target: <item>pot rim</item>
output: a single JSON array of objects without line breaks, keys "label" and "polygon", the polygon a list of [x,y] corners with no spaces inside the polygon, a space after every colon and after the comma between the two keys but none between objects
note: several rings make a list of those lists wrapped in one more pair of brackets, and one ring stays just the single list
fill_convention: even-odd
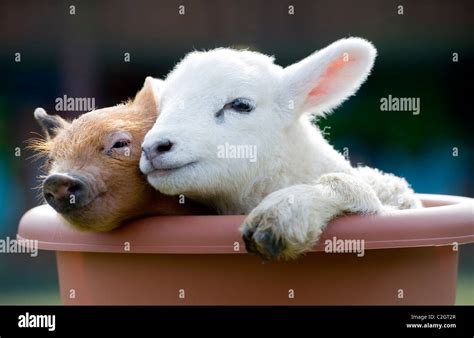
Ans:
[{"label": "pot rim", "polygon": [[[211,216],[156,216],[135,220],[110,232],[104,233],[85,232],[76,230],[69,225],[48,205],[41,205],[26,212],[20,220],[17,240],[37,240],[38,248],[43,250],[66,251],[123,253],[209,254],[232,254],[245,253],[245,247],[238,229],[246,217],[241,215]],[[397,210],[377,215],[349,215],[335,219],[329,223],[321,238],[311,251],[317,252],[324,251],[327,240],[364,240],[364,250],[448,245],[474,243],[474,199],[465,197],[442,195],[418,194],[425,207],[421,209]]]}]

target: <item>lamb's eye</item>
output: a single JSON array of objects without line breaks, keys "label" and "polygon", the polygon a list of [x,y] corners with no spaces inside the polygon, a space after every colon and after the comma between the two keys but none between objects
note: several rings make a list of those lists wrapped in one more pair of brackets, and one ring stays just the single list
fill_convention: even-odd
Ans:
[{"label": "lamb's eye", "polygon": [[118,140],[120,141],[116,141],[112,147],[112,149],[117,148],[121,148],[126,147],[128,146],[130,142],[126,140]]},{"label": "lamb's eye", "polygon": [[244,98],[237,98],[231,102],[226,105],[228,109],[229,108],[232,109],[237,112],[242,113],[247,113],[251,112],[254,108],[254,106],[251,100]]}]

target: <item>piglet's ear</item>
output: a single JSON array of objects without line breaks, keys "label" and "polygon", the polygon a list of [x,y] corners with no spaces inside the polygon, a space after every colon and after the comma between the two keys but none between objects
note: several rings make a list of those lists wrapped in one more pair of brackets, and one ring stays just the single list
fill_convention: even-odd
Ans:
[{"label": "piglet's ear", "polygon": [[42,108],[36,108],[34,112],[34,116],[37,121],[41,127],[47,138],[50,139],[54,138],[61,129],[65,127],[69,123],[57,115],[50,115]]},{"label": "piglet's ear", "polygon": [[290,108],[294,110],[298,116],[306,112],[322,115],[339,105],[350,96],[354,94],[361,85],[365,81],[371,70],[376,56],[376,50],[370,42],[360,38],[350,38],[337,41],[327,47],[288,67],[283,70],[282,92],[286,100],[291,101]]},{"label": "piglet's ear", "polygon": [[133,105],[138,107],[139,110],[147,115],[153,116],[157,115],[158,106],[157,97],[163,81],[162,80],[153,78],[148,76],[145,80],[145,82],[142,88],[136,95],[133,101]]}]

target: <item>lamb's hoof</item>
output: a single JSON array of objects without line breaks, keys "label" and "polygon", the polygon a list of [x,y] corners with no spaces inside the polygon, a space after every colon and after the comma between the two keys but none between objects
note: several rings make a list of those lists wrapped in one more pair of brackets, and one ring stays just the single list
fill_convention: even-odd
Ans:
[{"label": "lamb's hoof", "polygon": [[265,260],[276,260],[280,259],[285,249],[285,245],[282,239],[278,237],[273,233],[271,227],[264,230],[259,230],[258,225],[253,227],[248,225],[249,224],[244,224],[242,232],[243,239],[245,243],[246,247],[246,251],[251,254],[258,256]]}]

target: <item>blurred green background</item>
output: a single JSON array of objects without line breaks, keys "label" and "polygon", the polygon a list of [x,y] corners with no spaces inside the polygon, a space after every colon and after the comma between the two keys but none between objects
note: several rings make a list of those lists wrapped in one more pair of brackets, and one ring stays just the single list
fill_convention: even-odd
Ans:
[{"label": "blurred green background", "polygon": [[[114,105],[133,96],[142,85],[146,76],[164,77],[188,51],[224,46],[246,47],[276,56],[276,63],[287,66],[338,39],[349,36],[361,36],[373,42],[378,50],[378,57],[372,74],[356,95],[326,119],[317,122],[325,130],[327,139],[341,151],[348,147],[352,164],[364,163],[406,177],[417,192],[473,196],[472,105],[470,98],[472,77],[466,76],[472,71],[473,51],[472,27],[474,8],[472,1],[380,1],[376,0],[348,1],[190,1],[52,1],[3,1],[0,5],[0,217],[0,238],[15,237],[19,219],[25,211],[41,202],[33,188],[38,184],[39,164],[32,161],[24,142],[39,130],[33,118],[33,110],[40,105],[50,113],[55,113],[55,99],[64,95],[75,97],[93,97],[98,107]],[[53,252],[42,252],[35,259],[25,255],[0,254],[0,304],[59,304],[57,275]],[[459,282],[457,296],[457,304],[474,304],[474,245],[460,246]],[[380,111],[380,98],[392,96],[421,98],[421,113]],[[68,119],[77,116],[77,112],[59,113]],[[178,15],[178,5],[185,5],[185,15]],[[15,53],[21,53],[21,62],[15,62]],[[124,62],[124,53],[130,53],[130,62]],[[15,156],[15,147],[20,147],[22,156]],[[289,5],[294,6],[294,15],[288,15]],[[453,62],[453,53],[458,53],[458,62]],[[71,5],[75,6],[75,15],[70,15]],[[458,149],[458,156],[453,156],[453,147]]]}]

